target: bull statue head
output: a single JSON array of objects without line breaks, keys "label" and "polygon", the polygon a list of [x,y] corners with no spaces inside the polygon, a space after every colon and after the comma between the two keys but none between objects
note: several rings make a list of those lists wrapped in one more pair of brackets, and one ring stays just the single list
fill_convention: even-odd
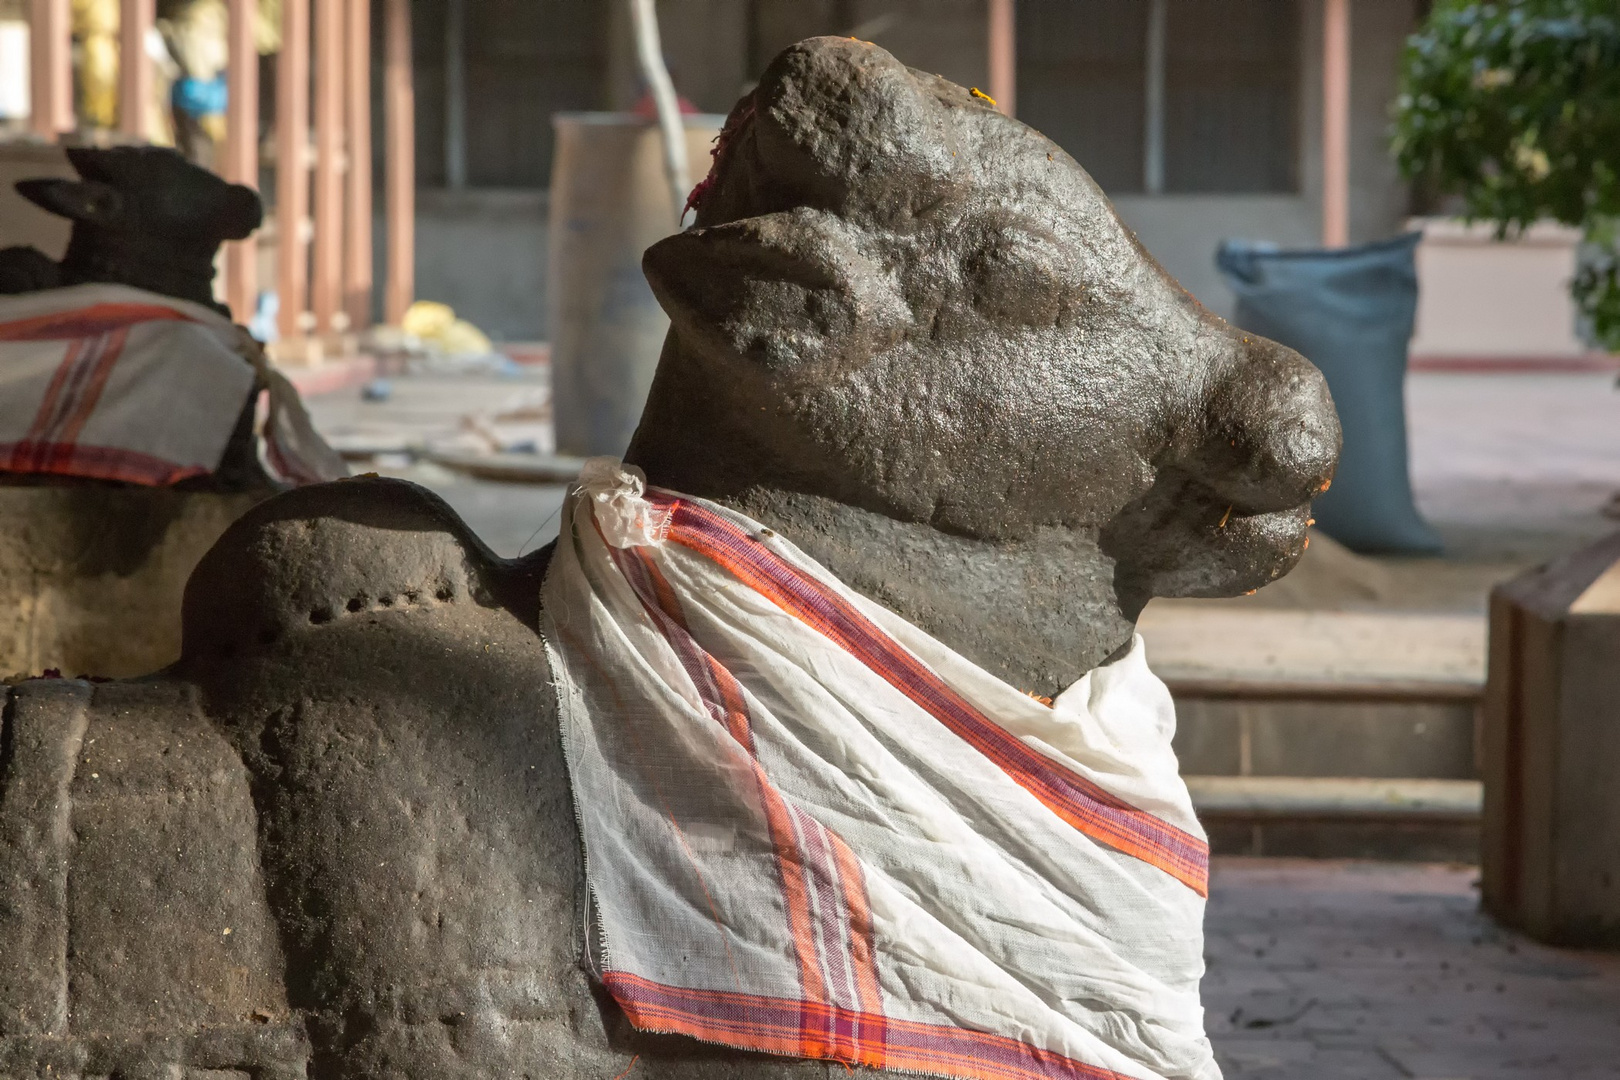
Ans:
[{"label": "bull statue head", "polygon": [[0,269],[0,292],[97,282],[125,284],[204,305],[229,315],[213,298],[214,260],[221,242],[247,238],[262,222],[262,205],[258,194],[244,185],[229,183],[167,147],[122,146],[109,148],[71,147],[66,154],[82,179],[29,179],[16,183],[19,193],[49,212],[72,220],[70,243],[53,277],[39,272],[40,255],[30,249],[9,248],[0,268],[13,267],[10,277],[18,280],[7,289]]},{"label": "bull statue head", "polygon": [[[637,1030],[585,972],[584,873],[537,608],[548,552],[515,563],[495,558],[438,498],[402,481],[363,478],[288,491],[249,510],[202,560],[186,588],[183,658],[157,676],[118,683],[29,680],[0,700],[0,1074],[60,1076],[469,1077],[809,1078],[838,1073],[834,1065],[764,1057]],[[728,503],[773,526],[849,582],[1020,688],[1050,693],[1117,651],[1150,596],[1241,593],[1281,575],[1303,549],[1309,498],[1328,481],[1339,431],[1321,376],[1295,353],[1227,327],[1177,287],[1129,235],[1089,176],[1056,146],[962,90],[852,40],[816,39],[787,50],[732,116],[693,229],[653,247],[645,266],[673,324],[631,457],[658,484]]]},{"label": "bull statue head", "polygon": [[692,228],[649,249],[644,269],[673,323],[648,405],[628,457],[657,484],[726,502],[775,525],[843,578],[1011,682],[1050,694],[1128,642],[1135,619],[1151,596],[1232,596],[1265,585],[1289,569],[1303,551],[1310,498],[1327,484],[1338,455],[1340,431],[1323,376],[1295,352],[1225,324],[1179,287],[1123,226],[1094,180],[1053,142],[946,79],[908,69],[880,48],[850,39],[818,38],[787,49],[730,116]]}]

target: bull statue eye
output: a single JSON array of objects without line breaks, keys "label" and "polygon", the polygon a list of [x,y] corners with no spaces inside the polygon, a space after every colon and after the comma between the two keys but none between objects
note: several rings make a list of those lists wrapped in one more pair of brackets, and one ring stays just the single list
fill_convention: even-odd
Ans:
[{"label": "bull statue eye", "polygon": [[963,277],[976,311],[986,319],[997,324],[1039,327],[1065,326],[1083,298],[1083,288],[1055,238],[1026,228],[1004,229],[963,259]]}]

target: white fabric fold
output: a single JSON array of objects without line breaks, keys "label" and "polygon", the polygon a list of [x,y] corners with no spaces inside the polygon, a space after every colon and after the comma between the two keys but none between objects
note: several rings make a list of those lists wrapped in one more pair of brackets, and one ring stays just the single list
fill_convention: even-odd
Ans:
[{"label": "white fabric fold", "polygon": [[1198,999],[1208,850],[1170,748],[1175,716],[1167,689],[1149,672],[1140,638],[1122,659],[1089,673],[1049,705],[1008,685],[840,582],[777,534],[716,504],[646,487],[641,475],[597,459],[569,498],[543,593],[542,627],[559,690],[562,733],[586,857],[596,973],[637,1026],[767,1052],[950,1077],[1218,1078]]}]

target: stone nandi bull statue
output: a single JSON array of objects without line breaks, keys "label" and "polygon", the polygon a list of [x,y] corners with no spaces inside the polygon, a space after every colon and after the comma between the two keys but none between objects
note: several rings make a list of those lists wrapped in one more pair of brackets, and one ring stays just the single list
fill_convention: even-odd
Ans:
[{"label": "stone nandi bull statue", "polygon": [[[549,552],[517,562],[497,560],[435,496],[401,481],[359,479],[292,491],[255,508],[228,531],[189,581],[181,662],[152,678],[106,684],[33,680],[9,691],[0,762],[0,1077],[618,1077],[841,1076],[841,1066],[748,1054],[636,1031],[585,971],[580,853],[537,618]],[[1182,291],[1133,240],[1092,180],[1054,144],[957,87],[854,40],[813,39],[783,53],[733,113],[692,229],[649,250],[645,268],[674,323],[630,458],[656,483],[738,508],[777,529],[845,580],[1015,686],[1050,695],[1122,648],[1149,597],[1240,594],[1285,573],[1304,546],[1309,500],[1329,480],[1339,431],[1322,378],[1296,353],[1229,328]]]},{"label": "stone nandi bull statue", "polygon": [[65,153],[82,179],[30,179],[17,183],[19,193],[43,209],[73,222],[70,243],[60,262],[31,247],[0,248],[0,295],[94,282],[126,284],[210,307],[229,317],[231,312],[212,297],[216,255],[222,242],[246,238],[260,226],[264,212],[257,192],[243,185],[229,183],[166,147],[127,146],[110,148],[70,147]]},{"label": "stone nandi bull statue", "polygon": [[[60,262],[31,246],[0,247],[0,295],[14,295],[86,284],[121,284],[202,305],[230,319],[230,309],[214,300],[215,263],[222,242],[248,238],[263,222],[262,202],[254,189],[224,180],[165,146],[121,146],[113,147],[68,147],[65,154],[82,179],[28,178],[15,184],[19,193],[45,211],[73,222],[68,246]],[[189,488],[218,491],[269,491],[274,485],[257,460],[253,429],[254,409],[263,386],[256,383],[241,408],[226,453],[210,477],[189,481]],[[0,471],[0,483],[18,483],[18,474]],[[43,482],[62,484],[60,476]]]}]

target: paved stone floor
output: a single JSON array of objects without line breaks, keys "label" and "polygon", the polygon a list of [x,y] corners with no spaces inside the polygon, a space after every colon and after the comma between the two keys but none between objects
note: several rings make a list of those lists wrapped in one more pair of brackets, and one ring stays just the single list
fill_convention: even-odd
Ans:
[{"label": "paved stone floor", "polygon": [[1519,559],[1533,563],[1556,555],[1620,527],[1599,512],[1620,486],[1620,390],[1612,373],[1495,374],[1421,372],[1409,374],[1406,387],[1412,483],[1418,506],[1445,540],[1448,558],[1468,560]]},{"label": "paved stone floor", "polygon": [[[306,402],[315,425],[338,445],[404,446],[434,444],[462,450],[477,448],[477,439],[469,439],[469,421],[482,421],[494,427],[502,415],[543,405],[549,397],[549,376],[543,368],[516,374],[472,373],[457,375],[400,375],[387,380],[391,393],[383,400],[367,400],[356,386],[312,396]],[[557,515],[566,489],[564,485],[500,483],[472,479],[425,461],[408,462],[402,454],[384,454],[379,460],[352,466],[358,471],[376,471],[421,483],[443,497],[499,556],[514,557],[537,549],[556,537]]]},{"label": "paved stone floor", "polygon": [[1231,858],[1216,860],[1207,923],[1208,974],[1203,984],[1210,1032],[1228,1080],[1578,1080],[1620,1077],[1620,955],[1545,948],[1493,925],[1478,912],[1475,867]]}]

